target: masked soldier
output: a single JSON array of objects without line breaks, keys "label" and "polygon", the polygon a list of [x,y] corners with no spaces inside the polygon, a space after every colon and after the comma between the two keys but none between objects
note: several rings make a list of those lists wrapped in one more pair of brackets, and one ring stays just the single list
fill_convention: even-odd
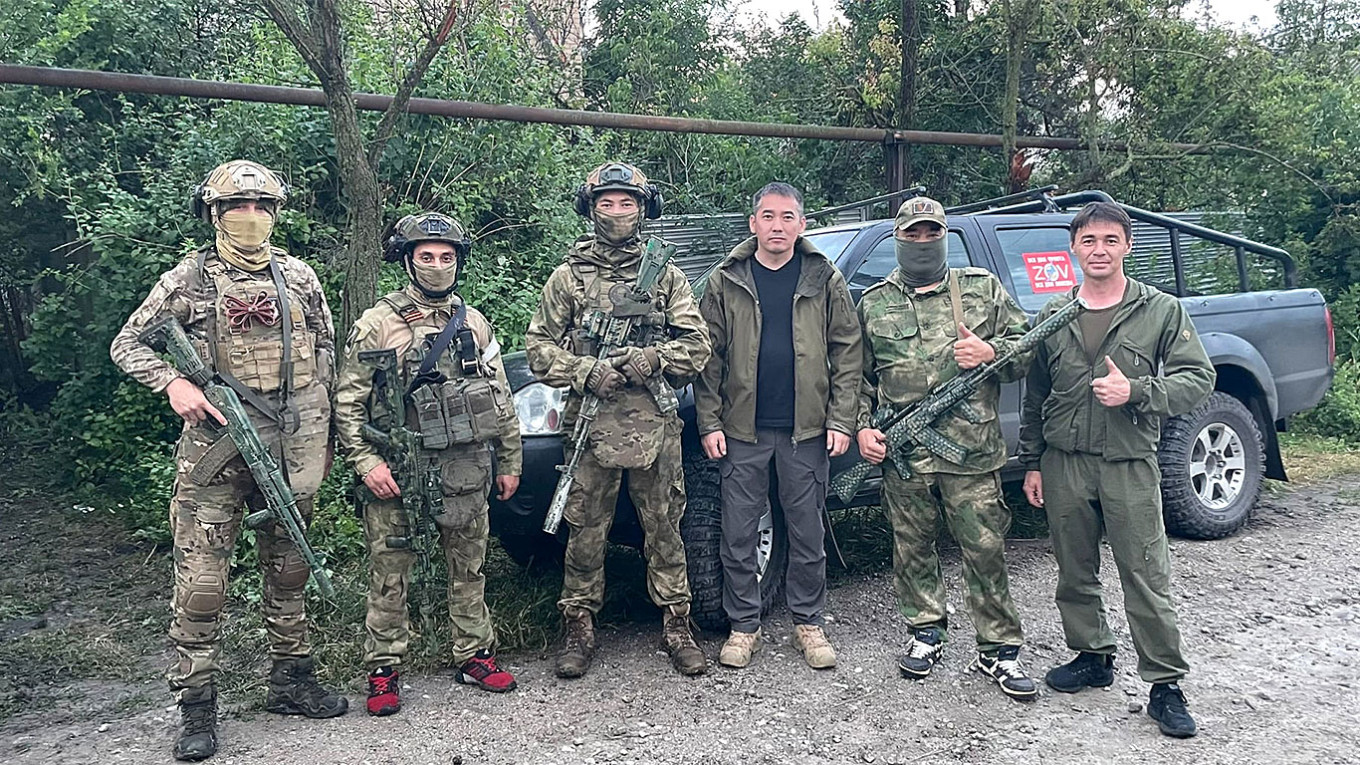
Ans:
[{"label": "masked soldier", "polygon": [[[387,243],[383,260],[401,263],[410,280],[406,288],[383,297],[356,322],[345,346],[335,401],[338,444],[370,495],[362,511],[370,561],[365,661],[370,671],[368,713],[388,716],[400,710],[398,670],[411,639],[407,603],[418,533],[402,503],[420,513],[431,507],[439,509],[433,518],[448,573],[447,592],[456,680],[498,693],[515,689],[515,678],[499,666],[491,651],[496,638],[485,600],[483,567],[489,531],[487,498],[493,481],[492,442],[495,446],[495,484],[503,501],[517,490],[522,465],[519,423],[510,402],[498,344],[489,321],[454,292],[471,246],[462,226],[445,215],[429,212],[401,219]],[[381,433],[404,427],[418,436],[417,454],[407,456],[393,469],[364,431],[370,424]],[[380,402],[386,393],[402,403],[398,423]],[[391,368],[380,369],[368,359],[383,351],[390,352]]]},{"label": "masked soldier", "polygon": [[558,605],[564,616],[565,643],[557,659],[557,675],[569,678],[585,675],[596,648],[593,617],[603,605],[605,549],[623,472],[628,471],[630,492],[644,532],[649,594],[664,611],[663,641],[676,669],[687,676],[706,672],[706,660],[692,637],[686,559],[678,527],[685,505],[681,449],[682,422],[675,413],[664,414],[645,383],[657,374],[673,385],[698,374],[710,356],[710,342],[690,286],[680,269],[670,264],[656,283],[654,309],[633,337],[608,360],[597,360],[599,338],[589,329],[612,312],[611,290],[636,285],[645,244],[641,234],[642,217],[659,218],[662,205],[661,193],[637,168],[614,162],[593,170],[576,194],[575,210],[593,222],[593,233],[580,238],[545,284],[542,300],[526,332],[526,349],[531,369],[545,384],[568,388],[567,432],[587,393],[599,396],[602,402],[587,444],[568,444],[568,448],[585,449],[563,516],[571,528],[565,555],[564,585]]},{"label": "masked soldier", "polygon": [[[1008,458],[997,414],[1000,381],[1015,381],[1026,373],[1032,354],[1020,354],[966,402],[968,410],[957,408],[936,424],[941,433],[966,449],[966,458],[958,464],[918,447],[909,459],[910,479],[904,479],[895,468],[885,468],[882,489],[883,503],[894,529],[894,581],[898,605],[910,623],[911,638],[898,666],[904,676],[915,679],[927,677],[943,653],[947,624],[946,603],[935,542],[940,511],[961,548],[968,606],[977,634],[978,653],[971,667],[993,678],[1005,694],[1020,701],[1037,698],[1037,686],[1024,672],[1017,658],[1022,639],[1021,622],[1009,593],[1003,545],[1011,514],[1002,501],[998,471]],[[950,269],[947,263],[946,212],[937,200],[917,196],[902,203],[894,227],[898,266],[886,279],[866,291],[859,306],[864,332],[864,378],[858,446],[865,459],[879,464],[886,456],[884,434],[870,425],[869,413],[877,406],[908,407],[960,372],[992,361],[1009,338],[1022,336],[1028,328],[1026,317],[994,275],[980,268]]]},{"label": "masked soldier", "polygon": [[[156,319],[168,315],[178,319],[206,364],[238,393],[263,441],[275,449],[303,516],[310,517],[315,494],[329,465],[330,392],[334,341],[332,318],[317,276],[309,266],[268,241],[288,189],[275,173],[257,163],[237,160],[219,166],[193,191],[192,209],[216,229],[215,242],[186,257],[162,277],[112,341],[111,358],[126,373],[156,392],[163,392],[186,423],[176,447],[177,475],[169,513],[174,542],[175,586],[170,634],[179,658],[167,677],[177,696],[183,724],[173,752],[178,760],[200,760],[216,752],[216,678],[219,668],[220,617],[227,593],[228,573],[245,506],[262,510],[265,501],[250,471],[227,437],[217,438],[211,425],[227,423],[199,388],[137,338]],[[264,584],[262,606],[272,661],[266,710],[323,719],[344,714],[348,700],[318,685],[310,652],[303,595],[310,569],[280,526],[268,526],[257,531],[258,556]]]}]

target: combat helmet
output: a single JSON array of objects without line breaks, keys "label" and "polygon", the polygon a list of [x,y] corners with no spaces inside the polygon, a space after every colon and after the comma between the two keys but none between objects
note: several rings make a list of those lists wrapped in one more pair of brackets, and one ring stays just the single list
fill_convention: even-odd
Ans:
[{"label": "combat helmet", "polygon": [[656,184],[649,182],[645,175],[636,167],[623,163],[612,162],[604,164],[592,170],[587,177],[585,183],[578,187],[574,200],[574,210],[583,217],[589,217],[597,194],[608,191],[623,191],[637,196],[647,220],[660,218],[664,201],[660,190]]},{"label": "combat helmet", "polygon": [[212,223],[212,211],[219,202],[235,199],[247,199],[268,200],[280,205],[286,202],[290,190],[279,175],[260,164],[249,160],[233,160],[218,166],[211,171],[202,183],[194,187],[191,198],[191,210],[195,217]]}]

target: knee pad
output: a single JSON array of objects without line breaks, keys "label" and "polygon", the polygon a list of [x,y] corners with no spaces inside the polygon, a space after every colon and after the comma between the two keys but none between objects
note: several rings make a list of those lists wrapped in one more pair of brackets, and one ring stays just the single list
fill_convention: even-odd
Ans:
[{"label": "knee pad", "polygon": [[274,572],[273,578],[275,586],[284,590],[303,590],[310,574],[310,569],[299,552],[290,548],[286,553],[280,556],[273,568]]},{"label": "knee pad", "polygon": [[185,616],[194,621],[203,622],[216,621],[224,604],[227,586],[226,577],[217,572],[196,572],[188,575],[185,585],[179,594],[178,604]]}]

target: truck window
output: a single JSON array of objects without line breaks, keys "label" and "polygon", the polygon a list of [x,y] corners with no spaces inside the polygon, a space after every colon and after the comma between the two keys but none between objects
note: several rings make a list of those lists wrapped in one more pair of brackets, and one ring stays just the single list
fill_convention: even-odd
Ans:
[{"label": "truck window", "polygon": [[846,229],[842,230],[821,232],[812,231],[804,234],[803,238],[813,245],[833,262],[837,261],[846,248],[858,233],[860,229]]},{"label": "truck window", "polygon": [[1014,287],[1015,298],[1022,308],[1030,312],[1038,311],[1054,296],[1067,291],[1082,280],[1080,270],[1069,249],[1070,241],[1068,227],[998,228],[995,233]]},{"label": "truck window", "polygon": [[[895,252],[894,237],[890,235],[878,242],[866,257],[849,281],[849,288],[858,294],[885,278],[897,265]],[[948,248],[947,261],[951,267],[965,268],[971,264],[963,238],[955,230],[947,233]]]}]

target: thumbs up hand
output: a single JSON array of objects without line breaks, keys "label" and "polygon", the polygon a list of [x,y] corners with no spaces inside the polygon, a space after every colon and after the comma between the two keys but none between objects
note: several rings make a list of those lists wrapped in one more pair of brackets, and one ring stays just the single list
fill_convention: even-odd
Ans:
[{"label": "thumbs up hand", "polygon": [[958,327],[958,338],[953,346],[954,358],[960,369],[967,370],[991,361],[996,357],[996,351],[990,344],[980,338],[968,329],[964,324],[960,323]]},{"label": "thumbs up hand", "polygon": [[1098,401],[1103,405],[1109,407],[1120,407],[1130,400],[1130,385],[1129,380],[1110,357],[1106,355],[1105,360],[1108,372],[1106,376],[1093,379],[1091,385]]}]

